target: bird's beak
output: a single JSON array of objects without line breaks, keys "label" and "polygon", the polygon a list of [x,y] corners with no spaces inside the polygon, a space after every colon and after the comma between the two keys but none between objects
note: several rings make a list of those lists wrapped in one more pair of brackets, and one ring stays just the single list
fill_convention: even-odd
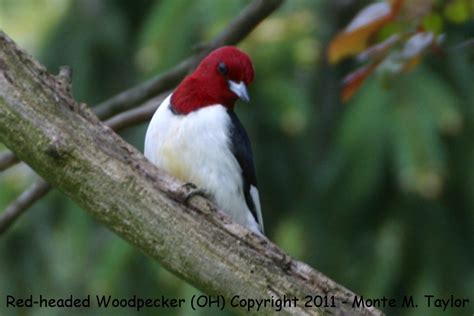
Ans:
[{"label": "bird's beak", "polygon": [[235,82],[231,80],[228,81],[229,87],[229,89],[233,92],[242,100],[246,102],[249,102],[250,100],[247,89],[246,85],[242,81],[238,83]]}]

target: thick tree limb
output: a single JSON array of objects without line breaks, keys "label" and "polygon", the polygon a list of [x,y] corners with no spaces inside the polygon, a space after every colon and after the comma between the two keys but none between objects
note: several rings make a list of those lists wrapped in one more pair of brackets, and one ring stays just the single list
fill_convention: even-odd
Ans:
[{"label": "thick tree limb", "polygon": [[[52,188],[48,183],[41,179],[36,181],[33,185],[24,192],[3,211],[0,214],[0,235],[6,231],[25,211],[49,192]],[[143,105],[139,107],[119,114],[104,122],[115,131],[117,131],[149,120],[159,105],[169,92],[167,92],[159,96],[150,100]],[[0,157],[0,168],[4,160],[7,168],[6,161],[10,160],[14,163],[20,162],[13,153],[7,152]],[[9,157],[5,159],[2,157]]]},{"label": "thick tree limb", "polygon": [[[231,222],[208,201],[199,197],[192,200],[190,208],[182,204],[184,194],[182,184],[178,182],[152,165],[142,154],[123,140],[86,108],[77,104],[63,88],[61,82],[16,46],[7,36],[0,32],[0,140],[47,181],[67,195],[110,229],[157,260],[166,268],[207,293],[222,295],[227,301],[235,295],[251,298],[272,298],[295,297],[301,300],[296,307],[284,307],[280,315],[380,315],[379,311],[371,309],[354,310],[350,307],[354,294],[303,263],[294,260],[265,238],[254,235],[244,228]],[[336,307],[304,308],[304,298],[308,295],[334,296]],[[276,310],[267,305],[259,314],[274,314]]]},{"label": "thick tree limb", "polygon": [[98,105],[95,109],[96,114],[101,118],[111,116],[129,109],[157,95],[173,88],[183,79],[185,75],[189,72],[212,50],[220,46],[236,44],[244,38],[264,19],[280,6],[283,0],[256,0],[249,4],[218,36],[208,43],[199,45],[197,53],[183,61],[172,69],[134,87],[118,94],[110,99]]}]

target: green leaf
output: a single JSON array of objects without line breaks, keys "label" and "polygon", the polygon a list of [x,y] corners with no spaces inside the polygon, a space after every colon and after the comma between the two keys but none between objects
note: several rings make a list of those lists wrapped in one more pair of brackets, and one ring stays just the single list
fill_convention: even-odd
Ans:
[{"label": "green leaf", "polygon": [[444,13],[447,19],[453,22],[458,23],[463,23],[470,19],[472,17],[472,13],[470,7],[469,0],[453,0],[447,4],[445,8]]},{"label": "green leaf", "polygon": [[430,31],[434,33],[435,34],[441,34],[443,30],[444,24],[443,19],[441,15],[437,13],[433,13],[424,17],[422,23],[423,27],[428,31]]}]

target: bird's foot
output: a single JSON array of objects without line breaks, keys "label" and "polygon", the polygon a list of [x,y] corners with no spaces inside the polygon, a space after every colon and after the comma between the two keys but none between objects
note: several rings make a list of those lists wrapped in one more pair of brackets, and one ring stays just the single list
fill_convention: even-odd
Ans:
[{"label": "bird's foot", "polygon": [[185,183],[182,187],[184,193],[183,194],[183,199],[184,203],[189,204],[190,199],[193,197],[198,195],[203,197],[207,199],[209,196],[207,192],[203,189],[199,188],[195,185],[192,183]]}]

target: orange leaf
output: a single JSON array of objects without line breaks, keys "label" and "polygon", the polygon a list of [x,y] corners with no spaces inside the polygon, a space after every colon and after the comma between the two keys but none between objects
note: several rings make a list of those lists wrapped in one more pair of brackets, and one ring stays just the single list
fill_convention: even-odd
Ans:
[{"label": "orange leaf", "polygon": [[380,62],[374,62],[374,63],[359,68],[355,71],[346,76],[343,80],[342,84],[343,86],[341,94],[341,98],[344,103],[350,100],[352,97],[359,89],[368,77],[376,69]]},{"label": "orange leaf", "polygon": [[361,10],[346,28],[346,29],[338,34],[330,43],[328,49],[328,58],[329,62],[334,64],[346,57],[354,55],[363,51],[367,48],[369,39],[385,25],[396,17],[400,9],[403,0],[395,0],[390,3],[384,2],[378,2],[368,6]]}]

